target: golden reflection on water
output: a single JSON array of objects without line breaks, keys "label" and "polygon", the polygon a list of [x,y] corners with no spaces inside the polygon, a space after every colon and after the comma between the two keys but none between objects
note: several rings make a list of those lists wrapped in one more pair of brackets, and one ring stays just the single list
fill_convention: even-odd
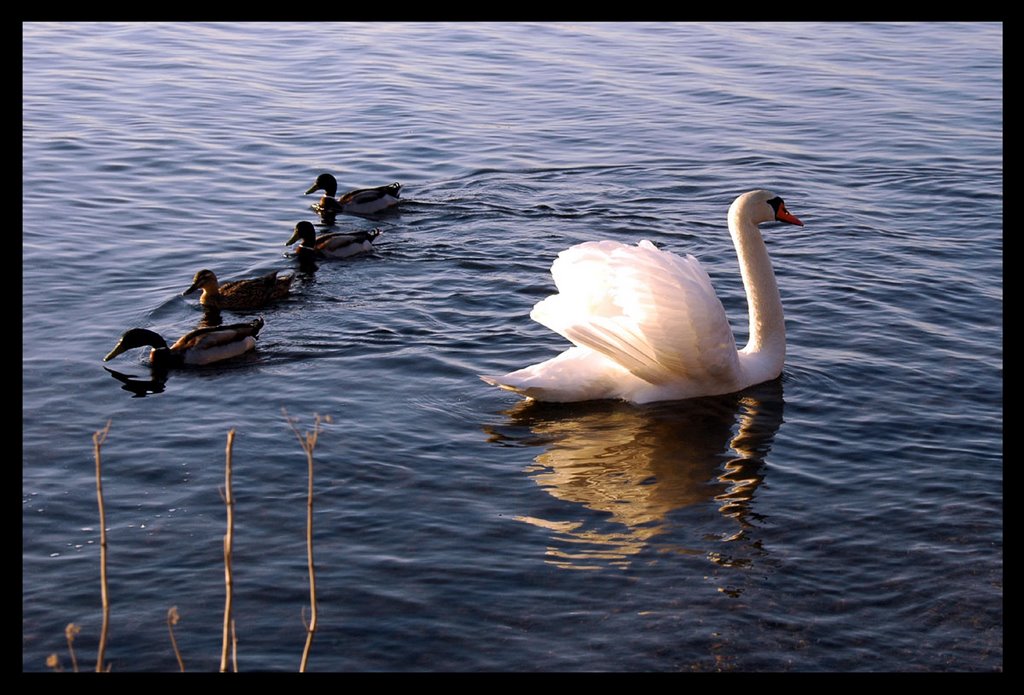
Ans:
[{"label": "golden reflection on water", "polygon": [[[555,520],[522,515],[517,519],[550,532],[551,543],[545,552],[549,562],[568,569],[603,569],[610,565],[625,567],[657,536],[665,532],[668,517],[673,511],[694,505],[714,505],[720,515],[735,521],[735,530],[715,539],[725,543],[744,540],[750,526],[751,500],[764,475],[764,460],[782,420],[783,406],[781,379],[733,395],[641,407],[609,402],[555,406],[524,401],[505,413],[514,428],[528,430],[527,438],[501,427],[492,429],[492,441],[514,442],[544,448],[525,470],[540,487],[555,498],[601,513],[608,520],[596,529],[591,513],[576,520]],[[664,551],[707,556],[710,561],[729,566],[744,562],[730,552],[674,546]]]}]

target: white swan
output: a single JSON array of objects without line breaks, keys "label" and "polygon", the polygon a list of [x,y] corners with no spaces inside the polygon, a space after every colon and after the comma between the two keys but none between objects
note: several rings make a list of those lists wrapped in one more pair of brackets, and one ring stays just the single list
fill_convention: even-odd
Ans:
[{"label": "white swan", "polygon": [[802,222],[787,211],[783,199],[767,191],[757,190],[740,195],[729,208],[728,225],[735,246],[749,308],[749,342],[739,350],[724,310],[703,267],[693,255],[683,257],[658,249],[647,239],[634,246],[613,241],[585,242],[561,252],[550,269],[559,293],[537,303],[530,317],[569,339],[575,346],[547,361],[500,376],[481,376],[484,381],[537,400],[563,402],[613,398],[640,403],[732,393],[775,378],[781,373],[786,351],[783,309],[772,266],[758,224],[774,220],[802,226]]}]

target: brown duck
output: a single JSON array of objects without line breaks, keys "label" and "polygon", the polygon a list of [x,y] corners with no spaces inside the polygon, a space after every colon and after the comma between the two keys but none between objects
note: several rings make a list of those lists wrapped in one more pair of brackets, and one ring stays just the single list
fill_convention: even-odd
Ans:
[{"label": "brown duck", "polygon": [[258,309],[271,302],[288,296],[293,276],[277,277],[277,271],[273,271],[259,278],[238,280],[219,283],[212,270],[204,269],[197,272],[190,287],[181,294],[186,295],[201,289],[200,303],[204,308],[237,310]]}]

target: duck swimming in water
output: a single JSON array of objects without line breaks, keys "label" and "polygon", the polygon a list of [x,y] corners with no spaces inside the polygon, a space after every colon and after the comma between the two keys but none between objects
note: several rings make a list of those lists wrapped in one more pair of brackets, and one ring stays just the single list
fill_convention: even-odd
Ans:
[{"label": "duck swimming in water", "polygon": [[305,192],[307,195],[321,189],[324,193],[318,204],[320,214],[346,213],[351,214],[373,214],[391,207],[400,202],[400,194],[401,184],[396,182],[386,186],[352,190],[336,198],[338,185],[334,176],[328,173],[322,173],[317,178],[313,185]]},{"label": "duck swimming in water", "polygon": [[380,229],[347,233],[329,233],[317,236],[313,224],[307,221],[301,221],[295,225],[293,234],[285,244],[289,245],[301,240],[300,246],[296,249],[296,253],[300,256],[304,254],[315,257],[344,258],[359,254],[374,251],[373,242],[381,233]]},{"label": "duck swimming in water", "polygon": [[181,294],[186,295],[202,288],[200,303],[206,309],[216,309],[243,310],[260,308],[272,301],[284,298],[289,294],[292,276],[277,278],[277,271],[273,271],[259,278],[231,281],[219,283],[212,270],[204,269],[197,272],[191,285]]},{"label": "duck swimming in water", "polygon": [[128,350],[145,346],[151,346],[150,361],[153,367],[163,369],[195,365],[204,365],[236,357],[254,349],[257,335],[264,324],[262,317],[246,323],[200,328],[185,334],[171,346],[156,332],[141,328],[131,329],[124,333],[116,345],[102,360],[106,362]]}]

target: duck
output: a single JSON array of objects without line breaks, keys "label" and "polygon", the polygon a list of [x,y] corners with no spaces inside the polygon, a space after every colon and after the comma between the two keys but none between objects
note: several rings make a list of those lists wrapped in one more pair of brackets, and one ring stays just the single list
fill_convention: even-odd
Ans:
[{"label": "duck", "polygon": [[374,250],[373,241],[383,232],[378,228],[368,231],[362,231],[346,233],[329,233],[316,236],[316,231],[312,223],[305,221],[301,221],[295,225],[293,234],[285,244],[290,246],[297,241],[302,241],[297,250],[297,254],[311,254],[317,257],[340,258],[345,258]]},{"label": "duck", "polygon": [[273,271],[259,278],[247,279],[219,283],[215,273],[208,269],[202,269],[195,274],[192,284],[182,294],[187,295],[201,288],[200,304],[207,309],[228,309],[239,310],[256,309],[264,306],[268,303],[288,296],[293,276],[277,277],[277,271]]},{"label": "duck", "polygon": [[188,366],[206,365],[239,356],[254,349],[257,337],[265,322],[261,317],[249,322],[199,328],[185,334],[170,346],[157,332],[142,328],[132,328],[123,334],[116,345],[102,360],[107,362],[126,351],[138,347],[151,346],[150,362],[153,367],[166,369]]},{"label": "duck", "polygon": [[400,202],[400,194],[401,184],[397,182],[384,186],[353,190],[335,198],[338,187],[335,177],[329,173],[321,173],[313,184],[305,193],[307,195],[318,190],[325,191],[318,204],[320,212],[328,214],[338,213],[361,214],[373,214],[394,206]]},{"label": "duck", "polygon": [[551,359],[499,376],[480,375],[485,382],[537,401],[563,402],[614,399],[638,404],[729,394],[779,377],[785,361],[786,341],[783,307],[771,261],[759,224],[775,221],[803,227],[803,222],[788,211],[783,198],[760,188],[738,196],[730,206],[727,218],[748,303],[749,331],[747,344],[739,350],[727,317],[706,270],[693,255],[680,256],[656,247],[647,239],[633,245],[611,240],[584,242],[561,252],[550,267],[558,292],[534,305],[530,317],[566,338],[574,345]]}]

